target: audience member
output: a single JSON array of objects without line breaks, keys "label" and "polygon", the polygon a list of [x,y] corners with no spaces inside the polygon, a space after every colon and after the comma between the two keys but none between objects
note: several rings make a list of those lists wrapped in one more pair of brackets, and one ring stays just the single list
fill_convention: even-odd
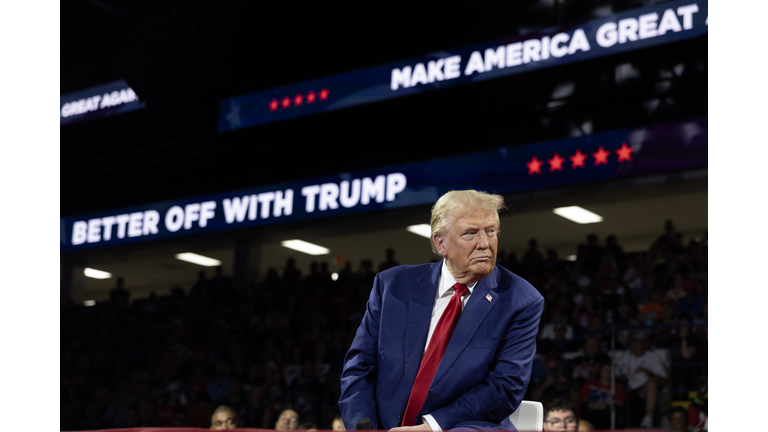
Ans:
[{"label": "audience member", "polygon": [[567,322],[567,316],[566,316],[563,308],[559,306],[554,306],[552,309],[551,318],[548,323],[543,326],[540,331],[539,340],[549,339],[554,340],[556,335],[555,332],[555,326],[559,323],[564,331],[563,336],[565,340],[571,340],[574,336],[574,332],[572,327]]},{"label": "audience member", "polygon": [[399,262],[395,258],[395,252],[394,248],[389,247],[386,251],[386,261],[382,262],[379,266],[378,271],[381,272],[388,269],[399,265]]},{"label": "audience member", "polygon": [[331,430],[336,431],[344,431],[346,430],[340,414],[336,414],[333,419]]},{"label": "audience member", "polygon": [[299,416],[298,412],[292,409],[285,409],[279,415],[275,425],[274,429],[278,431],[285,431],[296,430],[299,424]]},{"label": "audience member", "polygon": [[600,373],[600,368],[602,364],[610,363],[610,358],[607,354],[603,353],[599,338],[595,336],[589,336],[584,339],[583,346],[584,354],[569,361],[573,366],[573,376],[574,383],[580,391],[586,381],[595,381],[599,379]]},{"label": "audience member", "polygon": [[211,424],[210,429],[215,430],[226,430],[240,428],[241,424],[239,416],[231,407],[224,405],[219,405],[214,411],[211,417]]},{"label": "audience member", "polygon": [[706,377],[699,377],[699,385],[695,396],[688,408],[688,424],[693,431],[704,431],[708,430],[708,394],[707,381]]},{"label": "audience member", "polygon": [[556,398],[545,405],[543,425],[543,431],[547,432],[554,431],[576,431],[578,426],[578,420],[575,407],[572,403],[564,399]]},{"label": "audience member", "polygon": [[[600,364],[599,379],[589,381],[584,384],[581,391],[581,399],[583,406],[582,411],[583,417],[593,423],[597,429],[611,429],[611,403],[615,406],[616,419],[620,418],[623,411],[626,396],[624,387],[622,383],[617,381],[614,384],[614,394],[611,393],[611,366],[610,361]],[[616,426],[623,427],[623,421],[617,421]]]},{"label": "audience member", "polygon": [[[630,349],[618,355],[616,362],[616,366],[620,374],[626,377],[629,389],[629,404],[630,414],[627,427],[651,428],[654,424],[654,417],[659,390],[667,383],[667,373],[660,359],[654,354],[646,349],[646,337],[644,332],[634,332],[630,344]],[[636,420],[642,416],[641,422]]]},{"label": "audience member", "polygon": [[546,357],[545,366],[547,370],[547,376],[542,382],[531,391],[531,399],[542,402],[546,405],[550,401],[557,398],[573,401],[578,400],[579,394],[574,388],[570,378],[571,374],[567,369],[560,352],[550,352]]},{"label": "audience member", "polygon": [[116,305],[120,305],[127,306],[129,302],[130,298],[130,291],[124,287],[124,277],[118,277],[116,281],[116,287],[111,290],[109,294],[111,303]]},{"label": "audience member", "polygon": [[580,432],[593,432],[595,428],[594,427],[589,421],[584,419],[580,419],[578,422],[578,426],[577,430]]},{"label": "audience member", "polygon": [[684,432],[688,431],[688,413],[685,408],[679,406],[671,407],[670,414],[670,426],[672,432]]}]

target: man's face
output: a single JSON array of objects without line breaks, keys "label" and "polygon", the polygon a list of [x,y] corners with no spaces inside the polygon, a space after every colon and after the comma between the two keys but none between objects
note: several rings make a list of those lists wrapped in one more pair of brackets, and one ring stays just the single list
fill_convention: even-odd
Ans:
[{"label": "man's face", "polygon": [[288,409],[283,411],[280,415],[275,425],[275,429],[280,431],[291,430],[295,430],[298,426],[298,414],[296,411]]},{"label": "man's face", "polygon": [[687,416],[683,413],[678,411],[674,411],[671,416],[670,421],[671,431],[686,431],[688,424],[688,420]]},{"label": "man's face", "polygon": [[572,410],[557,410],[555,411],[550,411],[544,421],[543,428],[544,431],[576,431],[578,426],[578,421]]},{"label": "man's face", "polygon": [[224,410],[218,410],[220,411],[215,411],[211,419],[211,430],[224,430],[233,429],[237,428],[236,419],[235,415],[232,411]]},{"label": "man's face", "polygon": [[433,238],[437,251],[446,259],[446,265],[458,283],[468,284],[479,280],[490,274],[495,265],[497,252],[499,226],[496,212],[476,212],[460,218],[449,216],[448,223],[448,228],[444,234],[435,234]]}]

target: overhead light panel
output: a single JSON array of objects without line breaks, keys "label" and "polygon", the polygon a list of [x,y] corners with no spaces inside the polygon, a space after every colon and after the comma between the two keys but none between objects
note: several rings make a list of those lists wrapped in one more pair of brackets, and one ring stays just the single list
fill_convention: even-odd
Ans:
[{"label": "overhead light panel", "polygon": [[96,302],[95,300],[85,300],[83,303],[84,306],[88,307],[95,306]]},{"label": "overhead light panel", "polygon": [[203,266],[210,267],[220,266],[222,261],[208,257],[200,255],[193,253],[187,252],[185,253],[180,253],[175,255],[175,258],[184,261]]},{"label": "overhead light panel", "polygon": [[558,215],[577,223],[582,224],[595,223],[603,221],[603,217],[578,206],[570,206],[568,207],[562,207],[553,209],[553,212]]},{"label": "overhead light panel", "polygon": [[324,255],[330,253],[330,249],[324,247],[300,240],[296,239],[292,240],[281,241],[281,246],[298,251],[304,253],[311,255]]},{"label": "overhead light panel", "polygon": [[84,275],[91,278],[98,279],[107,279],[112,277],[111,273],[95,269],[89,268],[85,268],[84,271]]},{"label": "overhead light panel", "polygon": [[427,238],[431,238],[431,228],[429,224],[419,224],[417,225],[411,225],[406,228],[408,231],[413,233]]}]

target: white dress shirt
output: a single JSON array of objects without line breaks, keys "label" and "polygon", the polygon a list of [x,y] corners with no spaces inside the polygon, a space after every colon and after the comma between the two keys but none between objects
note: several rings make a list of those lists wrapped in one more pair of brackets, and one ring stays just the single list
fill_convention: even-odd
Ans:
[{"label": "white dress shirt", "polygon": [[[424,355],[439,320],[446,308],[451,298],[455,293],[453,287],[457,282],[446,266],[445,260],[443,260],[437,291],[426,342],[422,355]],[[442,428],[429,413],[423,416],[424,422],[428,423],[434,432],[442,432]],[[477,281],[468,286],[469,292],[462,298],[462,312],[477,283]]]}]

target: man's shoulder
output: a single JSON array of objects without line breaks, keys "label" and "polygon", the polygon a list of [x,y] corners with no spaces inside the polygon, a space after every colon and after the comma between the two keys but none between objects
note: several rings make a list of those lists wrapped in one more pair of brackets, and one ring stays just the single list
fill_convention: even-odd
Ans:
[{"label": "man's shoulder", "polygon": [[525,279],[519,276],[507,269],[497,264],[495,270],[496,276],[496,281],[498,285],[498,290],[503,291],[511,291],[517,300],[523,300],[531,303],[543,298],[539,291]]},{"label": "man's shoulder", "polygon": [[440,262],[434,262],[432,263],[414,265],[399,265],[380,272],[376,275],[380,280],[385,283],[391,282],[393,280],[403,278],[408,278],[411,280],[417,279],[432,271],[439,271]]}]

